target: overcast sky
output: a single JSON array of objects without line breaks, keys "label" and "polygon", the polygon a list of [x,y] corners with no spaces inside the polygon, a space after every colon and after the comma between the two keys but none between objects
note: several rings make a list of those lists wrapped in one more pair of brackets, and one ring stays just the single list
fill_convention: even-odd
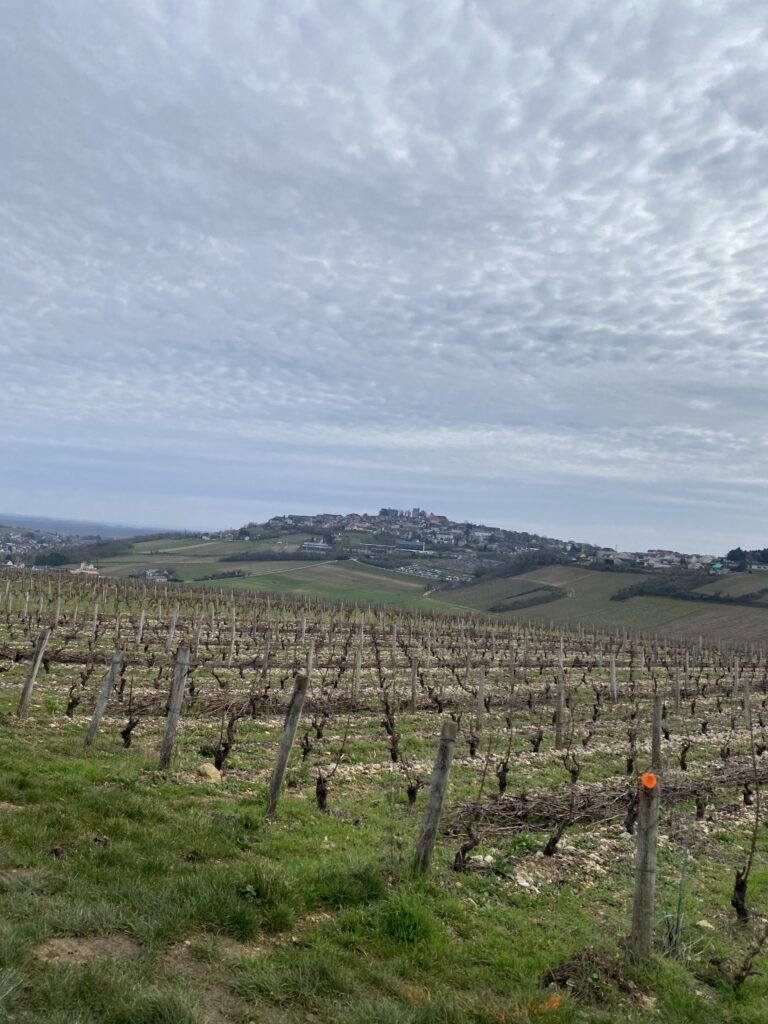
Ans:
[{"label": "overcast sky", "polygon": [[0,510],[142,524],[220,528],[289,511],[345,511],[416,505],[452,516],[626,548],[668,547],[701,552],[768,544],[768,34],[764,0],[196,0],[4,0],[0,38]]}]

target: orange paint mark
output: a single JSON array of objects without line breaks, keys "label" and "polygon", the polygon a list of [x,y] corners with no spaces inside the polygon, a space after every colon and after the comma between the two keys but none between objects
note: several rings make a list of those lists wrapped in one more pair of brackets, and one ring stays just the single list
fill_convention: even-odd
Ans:
[{"label": "orange paint mark", "polygon": [[564,1003],[564,999],[560,994],[555,994],[540,1003],[537,1008],[538,1012],[547,1012],[558,1009]]},{"label": "orange paint mark", "polygon": [[651,790],[657,785],[657,779],[655,775],[651,773],[644,773],[641,777],[641,781],[643,785],[646,789]]}]

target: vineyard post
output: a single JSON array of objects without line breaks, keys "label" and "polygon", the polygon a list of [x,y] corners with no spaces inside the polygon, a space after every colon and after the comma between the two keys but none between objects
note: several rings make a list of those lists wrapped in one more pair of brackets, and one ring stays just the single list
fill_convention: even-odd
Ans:
[{"label": "vineyard post", "polygon": [[268,677],[268,675],[270,656],[271,638],[271,631],[268,627],[265,633],[262,657],[261,672],[262,677],[265,681]]},{"label": "vineyard post", "polygon": [[415,713],[417,702],[417,689],[419,665],[418,658],[413,657],[411,668],[411,711]]},{"label": "vineyard post", "polygon": [[36,679],[50,635],[50,629],[46,628],[39,634],[28,675],[23,688],[17,712],[17,719],[22,720],[27,718],[32,693]]},{"label": "vineyard post", "polygon": [[177,606],[172,615],[166,639],[165,650],[168,653],[171,649],[175,635],[179,608]]},{"label": "vineyard post", "polygon": [[116,652],[113,656],[109,670],[103,682],[91,722],[85,738],[85,746],[91,746],[94,741],[107,706],[112,689],[122,666],[122,652]]},{"label": "vineyard post", "polygon": [[227,668],[231,668],[233,662],[235,650],[237,624],[236,615],[236,609],[233,602],[231,610],[231,617],[230,640],[229,650],[226,664]]},{"label": "vineyard post", "polygon": [[442,726],[440,741],[431,780],[419,838],[416,845],[415,868],[419,871],[426,872],[430,865],[445,796],[458,728],[457,723],[450,721],[445,721]]},{"label": "vineyard post", "polygon": [[681,699],[680,684],[680,668],[676,666],[674,674],[674,695],[675,709],[679,711]]},{"label": "vineyard post", "polygon": [[751,705],[751,686],[750,681],[745,675],[743,685],[743,693],[742,697],[744,720],[746,728],[752,733],[753,727]]},{"label": "vineyard post", "polygon": [[137,630],[136,641],[137,646],[141,644],[142,640],[146,616],[146,611],[143,602],[140,611],[139,622]]},{"label": "vineyard post", "polygon": [[609,667],[609,682],[611,699],[615,702],[618,696],[617,691],[616,664],[616,657],[615,653],[611,653]]},{"label": "vineyard post", "polygon": [[565,693],[564,672],[561,664],[558,669],[556,695],[555,726],[555,749],[561,749],[563,745],[563,732],[565,713]]},{"label": "vineyard post", "polygon": [[652,712],[652,747],[651,760],[652,770],[657,773],[661,773],[662,767],[662,730],[663,698],[660,693],[655,693],[653,697]]},{"label": "vineyard post", "polygon": [[204,616],[201,609],[198,619],[195,632],[194,653],[195,659],[198,656]]},{"label": "vineyard post", "polygon": [[294,690],[286,714],[284,729],[280,744],[276,761],[270,781],[268,803],[266,813],[267,817],[273,814],[277,806],[285,772],[304,704],[309,679],[305,673],[295,673]]},{"label": "vineyard post", "polygon": [[657,847],[660,798],[658,780],[651,774],[645,774],[641,777],[640,786],[635,861],[635,879],[629,947],[631,955],[637,959],[643,959],[649,956],[651,951],[654,899],[657,863]]},{"label": "vineyard post", "polygon": [[476,716],[478,730],[482,727],[485,711],[485,668],[482,664],[479,669],[478,682],[477,701]]},{"label": "vineyard post", "polygon": [[353,681],[353,697],[357,698],[359,691],[361,678],[362,656],[362,648],[360,644],[356,648]]},{"label": "vineyard post", "polygon": [[174,674],[165,732],[160,751],[159,769],[163,770],[168,769],[171,763],[176,733],[185,689],[190,657],[190,649],[186,644],[179,648],[174,663]]}]

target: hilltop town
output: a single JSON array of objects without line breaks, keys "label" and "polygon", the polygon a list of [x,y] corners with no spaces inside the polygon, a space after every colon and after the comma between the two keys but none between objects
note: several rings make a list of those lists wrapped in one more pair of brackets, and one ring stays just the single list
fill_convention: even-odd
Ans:
[{"label": "hilltop town", "polygon": [[[768,563],[762,552],[747,552],[737,548],[721,556],[656,549],[644,551],[620,551],[592,543],[566,540],[467,521],[460,521],[416,507],[407,510],[383,507],[376,513],[333,513],[277,515],[262,523],[252,521],[238,528],[207,532],[175,531],[151,535],[157,539],[186,538],[242,544],[267,542],[274,539],[295,540],[293,557],[320,559],[349,557],[427,577],[433,576],[458,583],[477,576],[538,564],[562,563],[615,571],[627,570],[664,573],[686,571],[722,576],[736,570],[767,570]],[[103,540],[99,535],[81,535],[0,525],[0,563],[22,567],[50,568],[80,561],[83,568],[91,569],[90,561],[119,554],[139,537]],[[252,558],[248,551],[241,551],[227,560]]]},{"label": "hilltop town", "polygon": [[517,531],[465,521],[461,522],[416,507],[409,510],[383,508],[376,514],[361,513],[275,516],[262,524],[250,523],[238,530],[223,533],[239,540],[262,538],[267,531],[294,532],[313,532],[313,539],[302,544],[303,550],[329,554],[345,548],[345,534],[372,533],[372,541],[356,545],[356,554],[373,556],[412,553],[421,556],[451,556],[463,562],[476,562],[479,556],[488,563],[510,557],[547,551],[556,559],[596,566],[653,570],[687,569],[714,572],[727,572],[729,568],[724,558],[708,555],[657,549],[640,552],[619,551],[590,543],[558,539],[523,531]]}]

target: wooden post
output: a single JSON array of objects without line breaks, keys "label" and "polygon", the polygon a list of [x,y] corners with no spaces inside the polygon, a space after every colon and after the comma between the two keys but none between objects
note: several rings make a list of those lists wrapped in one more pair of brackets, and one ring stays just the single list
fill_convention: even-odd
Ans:
[{"label": "wooden post", "polygon": [[660,801],[659,783],[655,776],[649,773],[641,776],[640,787],[635,859],[635,880],[629,948],[631,955],[637,959],[643,959],[649,956],[651,951],[653,916],[657,858],[658,825]]},{"label": "wooden post", "polygon": [[261,675],[264,680],[268,679],[268,674],[270,654],[271,636],[271,632],[268,628],[265,634],[261,670]]},{"label": "wooden post", "polygon": [[444,801],[457,733],[457,724],[452,721],[444,721],[421,827],[421,832],[416,846],[415,861],[416,870],[425,872],[429,869]]},{"label": "wooden post", "polygon": [[112,689],[122,667],[122,652],[115,652],[108,673],[104,680],[91,722],[85,738],[85,747],[91,746],[94,741],[107,706]]},{"label": "wooden post", "polygon": [[652,742],[651,765],[654,772],[660,774],[662,770],[662,728],[663,696],[658,693],[653,695],[652,716]]},{"label": "wooden post", "polygon": [[745,726],[751,735],[753,727],[751,707],[751,682],[746,676],[744,679],[742,700]]},{"label": "wooden post", "polygon": [[675,709],[679,711],[681,702],[680,681],[680,668],[676,666],[674,674],[674,695]]},{"label": "wooden post", "polygon": [[230,638],[230,643],[227,661],[227,668],[231,668],[233,661],[235,651],[236,631],[236,610],[233,603],[232,608]]},{"label": "wooden post", "polygon": [[362,650],[360,645],[358,645],[355,655],[355,660],[353,680],[353,697],[357,698],[359,691],[361,679],[362,655]]},{"label": "wooden post", "polygon": [[172,758],[176,731],[178,725],[185,688],[190,657],[190,651],[188,645],[184,645],[179,648],[174,663],[174,675],[164,737],[162,743],[160,752],[159,769],[164,770],[170,767]]},{"label": "wooden post", "polygon": [[165,647],[166,652],[170,652],[175,635],[179,609],[178,605],[177,605],[172,615],[171,622],[168,630]]},{"label": "wooden post", "polygon": [[610,693],[612,701],[616,701],[618,697],[617,688],[616,665],[616,654],[611,652],[609,666],[609,679]]},{"label": "wooden post", "polygon": [[478,731],[482,726],[485,713],[485,668],[482,664],[479,669],[478,681],[477,700],[476,716]]},{"label": "wooden post", "polygon": [[561,665],[558,670],[556,696],[555,723],[555,749],[562,749],[563,743],[563,732],[565,713],[565,687],[563,670]]},{"label": "wooden post", "polygon": [[146,613],[143,603],[140,612],[139,622],[137,630],[136,641],[137,646],[141,644],[142,640],[146,617]]},{"label": "wooden post", "polygon": [[199,652],[199,648],[203,623],[203,613],[201,609],[198,619],[195,633],[194,650],[194,655],[196,659]]},{"label": "wooden post", "polygon": [[419,665],[418,658],[413,658],[411,666],[411,711],[415,713],[417,702],[417,690]]},{"label": "wooden post", "polygon": [[45,628],[40,634],[36,643],[32,662],[22,692],[17,712],[17,718],[24,721],[27,717],[32,693],[38,673],[50,635],[50,629]]},{"label": "wooden post", "polygon": [[270,781],[268,803],[266,812],[267,816],[272,815],[276,808],[279,800],[282,783],[306,696],[308,681],[307,675],[303,673],[296,673],[294,679],[294,690],[286,714],[284,729],[279,748],[277,758]]}]

